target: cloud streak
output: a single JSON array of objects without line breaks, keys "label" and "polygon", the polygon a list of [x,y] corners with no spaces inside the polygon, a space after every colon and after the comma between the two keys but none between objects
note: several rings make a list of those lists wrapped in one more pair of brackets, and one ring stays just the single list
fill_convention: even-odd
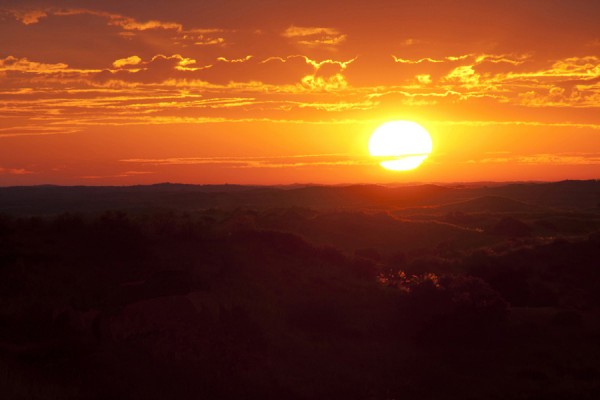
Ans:
[{"label": "cloud streak", "polygon": [[9,175],[28,175],[33,173],[33,172],[23,168],[9,168],[1,167],[0,165],[0,175],[4,174]]},{"label": "cloud streak", "polygon": [[557,154],[542,154],[520,155],[509,155],[498,157],[489,157],[476,160],[470,160],[466,163],[477,164],[503,164],[538,165],[548,166],[551,165],[566,165],[593,166],[600,165],[600,153],[585,153],[581,154],[563,153]]},{"label": "cloud streak", "polygon": [[309,155],[300,155],[278,156],[263,157],[259,156],[251,157],[246,156],[236,157],[179,157],[152,159],[124,159],[119,161],[126,163],[142,164],[155,166],[176,165],[216,165],[229,168],[297,168],[310,167],[333,166],[350,166],[373,165],[378,163],[371,158],[354,156],[346,154],[311,154]]}]

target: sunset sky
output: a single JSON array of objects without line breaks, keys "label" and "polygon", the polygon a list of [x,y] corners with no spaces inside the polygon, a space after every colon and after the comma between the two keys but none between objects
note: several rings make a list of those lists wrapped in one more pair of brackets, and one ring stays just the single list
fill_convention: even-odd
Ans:
[{"label": "sunset sky", "polygon": [[[600,178],[600,1],[590,0],[506,0],[500,1],[428,0],[322,0],[282,1],[272,0],[20,1],[0,0],[0,186],[40,184],[126,185],[162,182],[268,184],[311,183],[388,183],[551,180]],[[367,152],[368,137],[378,125],[391,120],[416,120],[432,134],[434,152],[417,170],[401,172],[386,171]]]}]

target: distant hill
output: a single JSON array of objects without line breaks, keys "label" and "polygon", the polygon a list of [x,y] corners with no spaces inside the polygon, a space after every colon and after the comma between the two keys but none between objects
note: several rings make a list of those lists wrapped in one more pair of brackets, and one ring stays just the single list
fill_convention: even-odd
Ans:
[{"label": "distant hill", "polygon": [[470,190],[473,195],[486,196],[500,196],[524,202],[543,206],[570,209],[594,209],[598,210],[600,207],[600,180],[592,180],[582,181],[569,180],[560,182],[544,183],[521,183],[490,187],[484,187]]},{"label": "distant hill", "polygon": [[332,245],[347,252],[352,253],[359,248],[368,248],[375,249],[383,255],[390,255],[400,250],[413,251],[435,248],[446,243],[453,243],[453,247],[475,247],[489,244],[490,238],[479,231],[436,221],[408,221],[400,220],[384,213],[370,214],[359,212],[340,211],[336,212],[324,212],[315,216],[309,216],[284,212],[279,214],[275,213],[265,216],[256,217],[256,227],[291,232],[301,235],[314,243],[325,245]]},{"label": "distant hill", "polygon": [[537,207],[552,207],[570,209],[598,210],[600,202],[600,180],[585,181],[569,181],[550,183],[529,183],[473,187],[459,187],[435,185],[421,185],[401,187],[388,187],[375,185],[325,186],[293,186],[289,187],[271,186],[159,184],[146,186],[107,187],[95,187],[81,186],[69,187],[45,185],[40,186],[0,188],[0,212],[21,215],[45,215],[66,212],[99,212],[109,209],[121,209],[129,211],[156,209],[169,209],[187,211],[211,208],[234,209],[240,207],[267,209],[275,207],[301,207],[319,209],[359,209],[382,210],[404,209],[414,207],[445,206],[449,211],[456,207],[462,207],[472,211],[533,211]]},{"label": "distant hill", "polygon": [[473,213],[482,212],[496,212],[500,213],[509,212],[533,212],[546,210],[546,208],[541,206],[530,204],[520,201],[500,196],[484,196],[468,200],[444,205],[437,207],[438,210],[448,212],[458,212],[456,211]]}]

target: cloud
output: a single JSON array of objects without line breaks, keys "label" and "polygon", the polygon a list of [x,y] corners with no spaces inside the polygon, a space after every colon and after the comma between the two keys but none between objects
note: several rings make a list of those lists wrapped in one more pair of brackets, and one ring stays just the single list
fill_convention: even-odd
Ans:
[{"label": "cloud", "polygon": [[206,46],[221,45],[225,43],[225,39],[221,37],[216,37],[218,38],[211,38],[204,40],[198,40],[194,42],[195,45],[204,46]]},{"label": "cloud", "polygon": [[283,37],[294,40],[298,44],[309,46],[336,46],[342,43],[347,39],[347,35],[343,34],[334,28],[320,27],[304,27],[291,25],[282,34]]},{"label": "cloud", "polygon": [[0,165],[0,174],[15,175],[23,175],[32,174],[33,172],[23,168],[9,168],[1,167]]},{"label": "cloud", "polygon": [[382,92],[372,93],[367,95],[367,98],[371,100],[378,100],[383,105],[395,105],[400,104],[410,106],[417,106],[438,105],[441,101],[454,102],[459,101],[463,95],[459,92],[447,90],[438,92],[434,91],[418,92],[413,92],[406,90],[395,89]]},{"label": "cloud", "polygon": [[266,57],[262,59],[248,55],[242,58],[232,59],[221,56],[217,58],[215,63],[210,70],[204,71],[197,76],[208,82],[228,86],[231,90],[235,87],[241,89],[245,86],[250,90],[286,92],[294,92],[310,90],[321,90],[326,87],[340,89],[346,86],[343,73],[355,59],[345,60],[336,60],[332,59],[316,60],[303,55],[277,56]]},{"label": "cloud", "polygon": [[398,43],[402,46],[407,46],[405,47],[412,46],[413,46],[421,42],[422,41],[414,38],[408,38],[403,40]]},{"label": "cloud", "polygon": [[252,87],[255,83],[272,84],[296,84],[300,82],[302,77],[311,72],[311,68],[302,57],[298,57],[294,60],[286,60],[282,62],[265,63],[255,59],[250,55],[237,59],[231,59],[221,56],[214,59],[212,63],[201,65],[195,59],[183,56],[179,54],[167,55],[158,54],[149,60],[139,60],[132,69],[127,60],[117,60],[113,65],[121,68],[107,69],[96,75],[94,79],[98,82],[104,84],[115,84],[119,82],[128,82],[144,84],[161,83],[167,86],[171,85],[195,87],[200,86],[207,88],[211,86],[215,89],[219,88],[231,90],[241,88],[243,81]]},{"label": "cloud", "polygon": [[48,15],[63,16],[86,15],[91,15],[106,19],[108,25],[117,26],[127,31],[141,31],[158,29],[173,30],[180,32],[184,29],[181,24],[173,22],[165,22],[156,20],[140,21],[130,17],[114,13],[85,9],[66,9],[64,10],[56,9],[48,12]]},{"label": "cloud", "polygon": [[[221,36],[210,35],[202,33],[200,34],[191,33],[187,32],[183,32],[182,36],[175,42],[178,44],[200,46],[219,46],[225,44],[225,39]],[[215,30],[215,32],[222,32],[219,30]]]},{"label": "cloud", "polygon": [[561,154],[542,154],[520,155],[508,155],[500,157],[492,157],[475,160],[469,160],[468,163],[501,164],[509,163],[513,164],[534,165],[600,165],[600,153],[580,153],[576,154],[570,153],[565,153]]},{"label": "cloud", "polygon": [[375,121],[368,119],[334,118],[322,119],[309,119],[291,118],[288,114],[281,118],[271,117],[251,117],[243,118],[232,116],[225,117],[171,116],[149,116],[131,113],[131,115],[111,116],[100,116],[69,120],[68,123],[74,127],[97,126],[116,126],[120,127],[127,126],[154,125],[175,125],[180,124],[191,125],[227,123],[231,124],[254,123],[290,124],[303,125],[344,125],[371,124]]},{"label": "cloud", "polygon": [[465,66],[460,66],[455,68],[449,73],[445,76],[443,80],[447,82],[456,82],[460,83],[466,87],[471,88],[479,85],[480,81],[481,75],[475,72],[474,68],[470,64]]},{"label": "cloud", "polygon": [[424,84],[431,84],[432,82],[431,75],[429,74],[418,74],[416,77],[419,83]]},{"label": "cloud", "polygon": [[134,55],[129,57],[120,59],[114,61],[112,65],[116,68],[122,68],[128,66],[135,66],[141,63],[142,59],[138,56]]},{"label": "cloud", "polygon": [[[120,54],[101,69],[78,69],[59,62],[54,63],[9,56],[0,60],[0,111],[9,129],[13,123],[13,131],[0,132],[4,136],[59,134],[83,129],[89,126],[143,125],[243,122],[334,123],[341,121],[367,121],[383,114],[398,112],[398,108],[427,107],[444,112],[455,109],[459,104],[470,102],[474,110],[485,106],[490,120],[476,123],[547,126],[544,122],[492,121],[502,118],[493,106],[505,109],[512,106],[578,108],[597,108],[600,104],[600,78],[597,74],[598,59],[592,56],[533,63],[525,56],[498,54],[470,54],[466,57],[454,56],[434,58],[445,62],[397,63],[386,57],[390,66],[396,69],[396,84],[379,84],[376,79],[369,84],[357,85],[352,78],[354,69],[369,61],[366,56],[360,58],[316,57],[301,54],[262,56],[218,50],[211,58],[202,54],[192,57],[193,52],[170,53],[145,56],[141,53]],[[565,123],[556,127],[598,129],[594,124]],[[568,119],[578,122],[577,115],[565,113]],[[53,127],[53,131],[36,130],[43,125]],[[544,119],[540,113],[531,118]],[[596,122],[592,116],[585,121]],[[409,74],[405,70],[418,72]]]},{"label": "cloud", "polygon": [[80,178],[88,180],[95,180],[115,178],[126,178],[138,176],[143,175],[153,174],[155,172],[149,171],[126,171],[117,174],[109,175],[89,175],[81,176]]},{"label": "cloud", "polygon": [[28,136],[42,136],[64,134],[68,134],[78,132],[78,129],[72,129],[60,127],[53,127],[45,125],[33,125],[31,126],[19,126],[4,128],[0,128],[0,139],[4,138],[8,138]]},{"label": "cloud", "polygon": [[26,58],[18,58],[10,55],[0,60],[0,71],[12,71],[38,73],[53,73],[68,70],[68,65],[64,63],[44,63],[31,61]]},{"label": "cloud", "polygon": [[341,70],[345,70],[352,63],[357,59],[357,57],[344,61],[337,60],[327,59],[321,61],[317,61],[310,58],[306,56],[300,56],[304,59],[307,64],[311,65],[318,71],[324,67],[331,66],[337,66]]},{"label": "cloud", "polygon": [[107,26],[117,27],[122,30],[118,35],[124,38],[130,38],[135,36],[139,32],[160,30],[165,31],[170,31],[176,34],[175,42],[204,46],[223,45],[226,41],[222,36],[218,35],[226,31],[222,29],[212,28],[203,28],[185,29],[182,24],[175,22],[155,20],[151,20],[141,21],[131,17],[120,14],[97,10],[82,8],[62,8],[52,7],[47,9],[27,10],[9,10],[14,18],[26,25],[30,25],[38,23],[42,18],[57,17],[68,17],[82,15],[87,15],[103,19],[106,21]]},{"label": "cloud", "polygon": [[369,110],[374,108],[377,104],[376,102],[369,100],[365,100],[361,101],[357,101],[353,102],[347,101],[331,102],[327,103],[305,102],[287,102],[287,104],[293,105],[302,108],[309,108],[318,110],[322,110],[330,112],[337,112],[351,110]]},{"label": "cloud", "polygon": [[538,121],[522,121],[514,120],[510,121],[480,120],[473,120],[451,121],[447,120],[441,121],[432,121],[432,123],[450,126],[465,126],[476,127],[499,126],[520,126],[543,127],[573,128],[580,129],[585,129],[600,130],[600,124],[586,123],[578,123],[568,122],[562,123]]},{"label": "cloud", "polygon": [[[4,64],[5,69],[24,71],[22,76],[11,75],[6,82],[11,82],[0,93],[0,109],[4,116],[23,118],[19,123],[27,128],[16,127],[10,132],[0,132],[4,137],[24,135],[44,135],[78,131],[84,127],[98,125],[115,126],[119,125],[248,122],[337,123],[329,114],[371,109],[378,104],[359,93],[348,92],[343,98],[329,96],[330,91],[338,93],[349,86],[342,74],[354,60],[314,59],[299,55],[261,59],[248,56],[237,58],[217,57],[211,65],[199,65],[195,59],[178,54],[168,55],[160,54],[147,59],[134,55],[114,60],[109,68],[102,70],[75,70],[64,64],[48,64],[10,57]],[[53,130],[36,131],[42,125],[52,126]],[[232,76],[246,80],[241,82],[230,82]],[[336,116],[335,120],[346,120],[345,116]]]},{"label": "cloud", "polygon": [[564,107],[587,108],[595,108],[600,107],[600,85],[593,85],[591,86],[576,86],[567,88],[558,86],[551,86],[547,89],[531,90],[518,94],[518,102],[529,107]]},{"label": "cloud", "polygon": [[119,161],[126,163],[134,163],[158,166],[171,165],[217,165],[232,168],[295,168],[325,166],[342,166],[373,165],[378,163],[369,157],[362,157],[345,154],[310,154],[308,155],[272,156],[268,157],[257,156],[253,157],[189,157],[185,158],[179,157],[151,159],[124,159]]},{"label": "cloud", "polygon": [[49,16],[45,10],[11,10],[11,12],[15,19],[16,19],[25,25],[29,25],[38,23],[41,19]]},{"label": "cloud", "polygon": [[571,57],[554,61],[551,66],[533,71],[525,71],[501,73],[490,77],[489,81],[495,81],[497,85],[501,84],[506,88],[514,87],[516,95],[510,100],[514,103],[532,107],[561,107],[594,108],[600,107],[600,58],[596,56],[586,56],[584,57]]},{"label": "cloud", "polygon": [[397,63],[406,64],[410,64],[433,63],[439,63],[454,62],[466,59],[470,57],[470,55],[452,56],[447,56],[440,59],[436,59],[428,57],[423,58],[414,60],[400,58],[392,55],[393,60]]},{"label": "cloud", "polygon": [[303,55],[295,55],[284,57],[270,57],[261,61],[260,64],[268,64],[272,65],[277,64],[296,63],[300,62],[312,67],[312,72],[305,73],[300,79],[301,86],[305,89],[315,91],[338,91],[347,88],[348,84],[343,73],[356,59],[356,57],[345,61],[329,59],[318,61]]},{"label": "cloud", "polygon": [[486,97],[495,100],[499,103],[506,103],[531,107],[556,107],[595,108],[600,106],[600,57],[596,56],[571,57],[545,62],[533,59],[532,54],[472,54],[434,58],[428,57],[416,59],[405,59],[393,56],[394,62],[413,72],[411,85],[405,85],[403,90],[409,92],[417,90],[437,90],[441,88],[461,94],[462,101]]},{"label": "cloud", "polygon": [[528,54],[516,55],[508,55],[504,54],[500,55],[488,54],[482,54],[476,55],[475,62],[476,64],[489,63],[499,64],[500,63],[506,63],[515,66],[522,64],[532,57]]},{"label": "cloud", "polygon": [[112,65],[115,69],[106,69],[94,75],[93,79],[98,82],[106,82],[120,80],[127,82],[154,83],[160,83],[172,78],[183,78],[185,73],[189,73],[211,68],[211,65],[197,65],[197,60],[177,54],[169,55],[157,54],[146,62],[136,55],[121,59],[115,60]]},{"label": "cloud", "polygon": [[[136,56],[119,59],[113,62],[114,69],[107,69],[96,75],[96,80],[103,82],[118,80],[143,83],[164,82],[170,79],[203,79],[209,82],[224,84],[230,82],[254,82],[282,84],[301,84],[307,89],[341,89],[347,85],[342,73],[355,59],[344,61],[328,59],[317,61],[306,56],[298,55],[283,57],[270,57],[259,61],[250,55],[236,59],[231,59],[221,56],[216,58],[216,64],[198,65],[195,59],[184,57],[180,54],[166,55],[158,54],[147,62]],[[196,72],[198,74],[183,74],[183,72],[191,73]]]},{"label": "cloud", "polygon": [[252,59],[254,57],[251,55],[244,56],[246,57],[235,59],[229,59],[225,57],[218,57],[217,60],[218,61],[229,63],[243,63],[248,61]]},{"label": "cloud", "polygon": [[155,29],[160,29],[182,31],[183,29],[182,24],[171,22],[165,22],[156,20],[140,21],[130,17],[114,13],[82,8],[68,8],[64,9],[53,7],[44,9],[32,9],[26,10],[14,9],[9,11],[16,19],[26,25],[36,24],[42,19],[52,16],[65,17],[79,15],[90,15],[106,19],[108,25],[117,26],[128,31],[141,31]]},{"label": "cloud", "polygon": [[224,39],[225,34],[230,34],[236,32],[233,30],[228,30],[217,28],[201,28],[199,29],[182,29],[179,33],[175,40],[175,44],[179,44],[186,47],[191,46],[201,46],[205,47],[210,46],[224,46],[227,42],[225,38]]},{"label": "cloud", "polygon": [[302,78],[301,82],[304,87],[314,91],[315,90],[331,92],[338,91],[348,88],[348,83],[343,75],[339,73],[330,76],[325,76],[307,75]]}]

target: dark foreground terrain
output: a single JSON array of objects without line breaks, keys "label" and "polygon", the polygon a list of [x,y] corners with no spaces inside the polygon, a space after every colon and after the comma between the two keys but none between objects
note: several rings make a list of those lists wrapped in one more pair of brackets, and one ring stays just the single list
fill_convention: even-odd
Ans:
[{"label": "dark foreground terrain", "polygon": [[53,187],[0,188],[0,397],[12,399],[600,399],[600,181],[568,181],[555,183],[475,186],[420,186],[393,188],[374,186],[324,187],[270,187],[161,185],[117,188]]}]

